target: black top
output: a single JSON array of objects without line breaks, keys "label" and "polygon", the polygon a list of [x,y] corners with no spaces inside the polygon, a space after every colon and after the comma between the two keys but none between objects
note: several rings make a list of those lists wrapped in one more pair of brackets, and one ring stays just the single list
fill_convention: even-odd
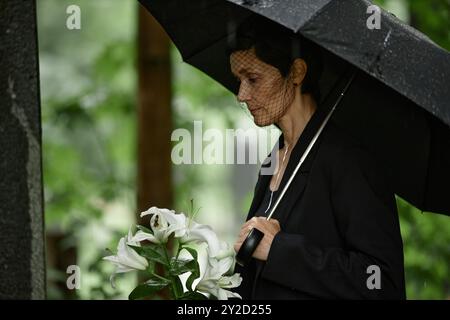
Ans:
[{"label": "black top", "polygon": [[[268,185],[263,199],[258,209],[255,214],[255,216],[263,216],[267,217],[275,203],[281,191],[281,184],[279,187],[273,194],[272,198],[272,202],[270,203],[271,191],[270,190],[270,185]],[[269,210],[267,210],[269,206],[269,204],[270,204],[270,206]],[[270,175],[270,178],[272,178],[272,175]]]}]

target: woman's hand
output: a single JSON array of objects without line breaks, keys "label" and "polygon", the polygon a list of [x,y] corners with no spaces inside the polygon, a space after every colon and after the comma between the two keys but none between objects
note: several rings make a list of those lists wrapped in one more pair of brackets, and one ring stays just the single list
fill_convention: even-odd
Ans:
[{"label": "woman's hand", "polygon": [[253,254],[254,259],[255,258],[266,262],[270,249],[271,245],[275,236],[281,229],[278,220],[274,219],[270,219],[268,220],[264,217],[254,217],[249,220],[242,226],[238,239],[234,245],[235,252],[238,252],[242,244],[245,240],[247,236],[251,229],[255,228],[259,230],[264,233],[264,236]]}]

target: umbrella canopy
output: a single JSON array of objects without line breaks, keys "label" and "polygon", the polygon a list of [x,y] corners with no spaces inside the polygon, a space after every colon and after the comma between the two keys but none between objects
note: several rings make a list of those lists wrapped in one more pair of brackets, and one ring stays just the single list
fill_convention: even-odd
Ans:
[{"label": "umbrella canopy", "polygon": [[380,29],[371,29],[367,27],[369,1],[359,0],[340,1],[336,0],[189,0],[139,0],[161,24],[179,50],[184,61],[198,68],[236,94],[238,89],[230,69],[227,48],[238,27],[251,16],[260,15],[285,27],[288,31],[310,40],[322,48],[325,62],[325,74],[322,78],[323,91],[328,92],[349,64],[360,70],[340,105],[333,116],[333,120],[363,143],[383,165],[397,195],[424,211],[450,214],[450,200],[446,186],[450,178],[450,91],[447,84],[450,80],[450,54],[418,31],[408,26],[389,13],[382,11]]}]

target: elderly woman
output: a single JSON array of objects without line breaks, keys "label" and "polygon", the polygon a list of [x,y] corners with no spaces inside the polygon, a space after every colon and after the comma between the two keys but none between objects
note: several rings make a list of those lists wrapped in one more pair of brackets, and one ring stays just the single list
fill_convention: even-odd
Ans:
[{"label": "elderly woman", "polygon": [[264,233],[264,237],[256,249],[250,262],[243,267],[237,266],[236,271],[242,274],[243,281],[237,292],[246,299],[405,299],[402,243],[394,194],[391,189],[376,161],[355,138],[350,136],[330,120],[297,174],[271,220],[265,219],[302,155],[302,136],[320,106],[320,94],[317,81],[321,71],[319,55],[305,40],[300,41],[283,28],[258,18],[251,20],[240,27],[230,48],[230,67],[239,84],[238,101],[244,103],[253,116],[256,126],[276,125],[282,132],[279,141],[280,149],[276,150],[277,170],[271,175],[259,175],[247,221],[243,224],[234,247],[238,252],[250,229],[255,228]]}]

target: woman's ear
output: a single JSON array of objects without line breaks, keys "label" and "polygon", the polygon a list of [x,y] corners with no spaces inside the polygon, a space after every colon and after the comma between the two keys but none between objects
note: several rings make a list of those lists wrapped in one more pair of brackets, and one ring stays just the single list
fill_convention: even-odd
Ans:
[{"label": "woman's ear", "polygon": [[302,84],[306,76],[307,70],[307,66],[306,62],[302,59],[298,58],[293,61],[291,72],[292,72],[292,79],[295,86],[298,86]]}]

